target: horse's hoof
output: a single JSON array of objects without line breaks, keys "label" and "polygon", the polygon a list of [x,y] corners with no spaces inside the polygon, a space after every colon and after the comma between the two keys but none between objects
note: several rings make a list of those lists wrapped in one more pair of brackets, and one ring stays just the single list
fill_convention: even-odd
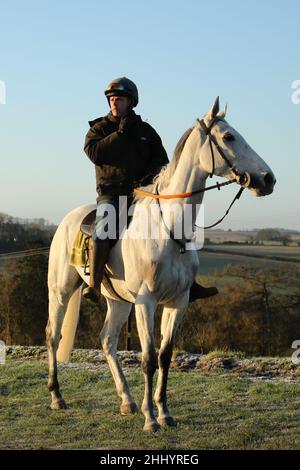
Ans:
[{"label": "horse's hoof", "polygon": [[138,408],[136,404],[137,403],[129,403],[127,404],[122,404],[120,407],[120,411],[121,415],[123,415],[134,414],[138,412]]},{"label": "horse's hoof", "polygon": [[54,410],[67,409],[67,406],[64,400],[63,399],[59,399],[54,401],[53,401],[50,406],[51,409]]},{"label": "horse's hoof", "polygon": [[176,421],[170,416],[167,417],[159,418],[158,417],[158,421],[161,426],[164,427],[168,426],[169,427],[176,427],[177,425]]},{"label": "horse's hoof", "polygon": [[149,423],[146,423],[143,428],[144,431],[154,433],[160,430],[160,426],[158,422],[153,422]]}]

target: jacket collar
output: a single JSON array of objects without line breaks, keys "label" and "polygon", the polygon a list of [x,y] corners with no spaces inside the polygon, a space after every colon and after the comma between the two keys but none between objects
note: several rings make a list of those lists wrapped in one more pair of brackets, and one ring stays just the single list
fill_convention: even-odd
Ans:
[{"label": "jacket collar", "polygon": [[[116,124],[117,125],[119,125],[120,119],[121,118],[113,116],[112,112],[110,111],[106,116],[97,118],[97,119],[90,121],[89,122],[90,127],[92,127],[98,122],[99,122],[104,119],[107,120],[108,120]],[[137,121],[141,121],[141,117],[138,115],[132,110],[130,110],[128,114],[128,115],[136,117]]]}]

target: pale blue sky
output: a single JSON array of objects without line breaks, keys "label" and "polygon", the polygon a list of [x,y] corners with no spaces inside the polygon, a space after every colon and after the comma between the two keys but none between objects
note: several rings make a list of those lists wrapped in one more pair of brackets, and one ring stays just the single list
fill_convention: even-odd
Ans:
[{"label": "pale blue sky", "polygon": [[[239,0],[214,1],[190,0],[115,1],[89,0],[29,0],[25,1],[0,2],[0,79],[6,84],[6,104],[0,104],[0,148],[1,162],[0,211],[21,217],[42,217],[57,223],[69,211],[78,206],[96,200],[94,169],[82,150],[89,120],[108,113],[108,109],[103,90],[111,79],[124,75],[134,80],[139,87],[140,99],[136,112],[155,127],[161,136],[170,158],[180,136],[194,121],[208,110],[216,96],[220,95],[222,105],[228,102],[227,119],[246,139],[275,172],[278,181],[272,196],[257,199],[247,191],[220,227],[237,229],[272,226],[300,229],[299,188],[300,159],[299,142],[300,106],[292,103],[292,81],[300,80],[299,41],[300,4],[298,0],[267,0],[243,2]],[[229,188],[220,193],[208,193],[205,198],[206,223],[211,223],[222,215],[237,189]]]}]

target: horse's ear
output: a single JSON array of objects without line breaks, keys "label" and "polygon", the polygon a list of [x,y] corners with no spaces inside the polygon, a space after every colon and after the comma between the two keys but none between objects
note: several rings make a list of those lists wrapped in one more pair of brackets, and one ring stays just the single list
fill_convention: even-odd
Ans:
[{"label": "horse's ear", "polygon": [[224,108],[220,111],[219,112],[217,115],[219,118],[225,118],[227,110],[227,103]]},{"label": "horse's ear", "polygon": [[218,95],[213,105],[207,115],[207,117],[210,121],[211,120],[216,117],[216,116],[219,111],[219,97]]}]

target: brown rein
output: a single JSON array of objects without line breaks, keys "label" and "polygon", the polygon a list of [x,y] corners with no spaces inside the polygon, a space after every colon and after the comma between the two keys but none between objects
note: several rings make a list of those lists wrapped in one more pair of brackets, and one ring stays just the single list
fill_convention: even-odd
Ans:
[{"label": "brown rein", "polygon": [[135,188],[134,191],[136,193],[143,196],[150,197],[158,199],[168,199],[179,198],[183,198],[187,197],[213,189],[217,189],[219,190],[224,186],[234,183],[239,181],[237,179],[233,179],[222,183],[218,183],[218,182],[214,185],[210,186],[206,188],[201,188],[198,190],[190,192],[180,193],[172,195],[164,195],[153,193],[152,193]]}]

